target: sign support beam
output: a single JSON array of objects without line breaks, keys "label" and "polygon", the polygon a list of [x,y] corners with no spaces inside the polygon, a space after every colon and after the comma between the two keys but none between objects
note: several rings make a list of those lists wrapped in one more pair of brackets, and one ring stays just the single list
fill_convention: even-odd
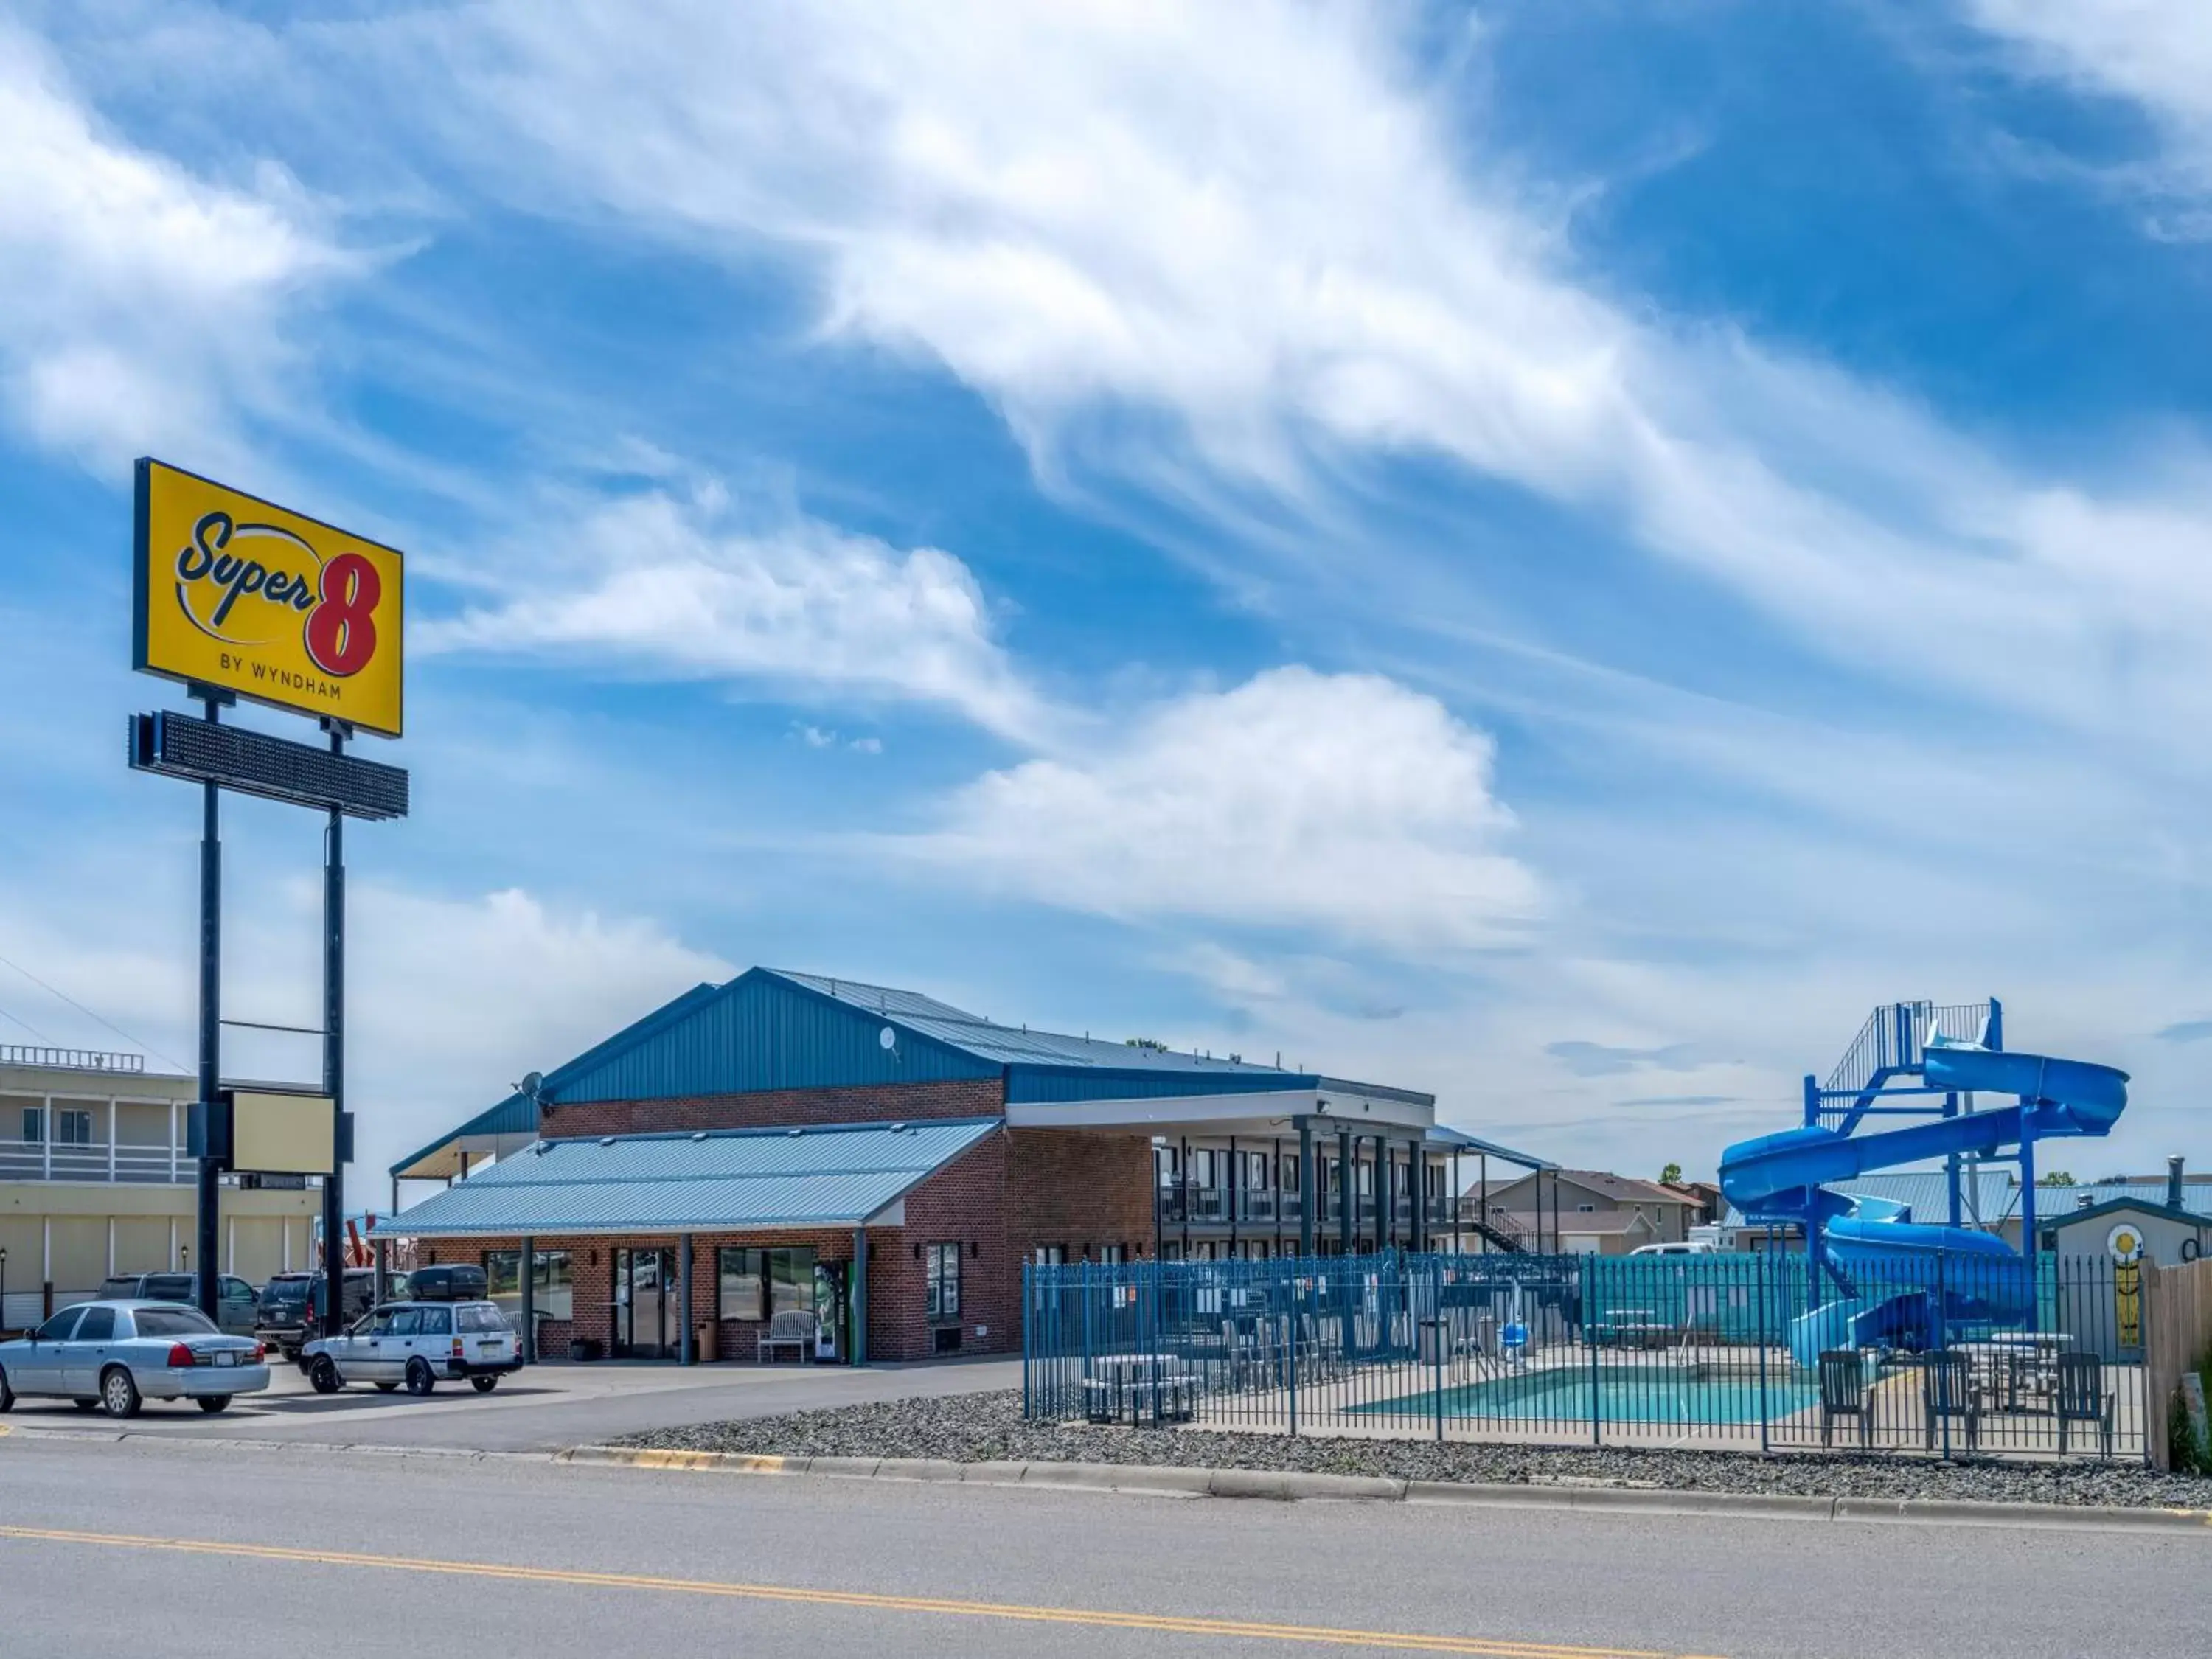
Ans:
[{"label": "sign support beam", "polygon": [[[200,848],[199,1005],[198,1090],[204,1121],[211,1125],[219,1109],[221,1019],[221,902],[220,787],[211,780],[203,784],[203,835]],[[212,1142],[204,1145],[197,1169],[196,1295],[200,1310],[212,1321],[219,1313],[218,1250],[221,1160]],[[194,687],[195,695],[202,695],[209,723],[219,723],[221,707],[229,697],[214,688]]]},{"label": "sign support beam", "polygon": [[[333,805],[327,814],[324,897],[324,1091],[332,1102],[336,1121],[342,1122],[344,1108],[344,970],[345,886],[343,810]],[[334,1133],[332,1166],[325,1177],[322,1209],[326,1279],[323,1322],[324,1335],[336,1335],[343,1325],[343,1185],[342,1136]],[[342,756],[347,731],[343,722],[325,720],[331,755]]]}]

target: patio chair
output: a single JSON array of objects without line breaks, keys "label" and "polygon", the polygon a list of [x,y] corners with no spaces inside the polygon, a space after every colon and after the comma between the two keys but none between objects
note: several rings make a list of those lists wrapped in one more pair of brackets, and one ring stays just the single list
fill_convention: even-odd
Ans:
[{"label": "patio chair", "polygon": [[1957,1417],[1964,1420],[1967,1449],[1978,1450],[1982,1409],[1981,1393],[1974,1380],[1970,1356],[1959,1352],[1943,1352],[1927,1354],[1923,1361],[1923,1401],[1927,1449],[1935,1450],[1940,1419]]},{"label": "patio chair", "polygon": [[802,1364],[813,1357],[819,1333],[816,1316],[811,1311],[788,1310],[774,1314],[767,1328],[757,1337],[757,1358],[759,1363],[771,1363],[778,1348],[787,1347],[796,1350],[796,1357]]},{"label": "patio chair", "polygon": [[2104,1388],[2102,1360],[2096,1354],[2062,1354],[2057,1358],[2057,1414],[2060,1454],[2067,1452],[2070,1429],[2074,1424],[2095,1425],[2100,1432],[2101,1455],[2107,1459],[2112,1455],[2114,1426],[2115,1393]]},{"label": "patio chair", "polygon": [[1818,1364],[1820,1395],[1822,1439],[1823,1447],[1832,1447],[1834,1423],[1839,1416],[1856,1419],[1863,1446],[1870,1446],[1871,1403],[1865,1387],[1863,1362],[1856,1349],[1821,1352]]}]

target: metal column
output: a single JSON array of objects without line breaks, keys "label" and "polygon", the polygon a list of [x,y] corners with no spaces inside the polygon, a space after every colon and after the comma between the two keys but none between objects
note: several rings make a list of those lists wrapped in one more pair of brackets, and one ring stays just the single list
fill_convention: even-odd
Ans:
[{"label": "metal column", "polygon": [[678,1287],[679,1323],[678,1358],[680,1365],[689,1366],[695,1363],[692,1302],[693,1259],[695,1254],[693,1236],[687,1233],[679,1236]]},{"label": "metal column", "polygon": [[1348,1256],[1353,1253],[1353,1210],[1356,1204],[1356,1182],[1352,1167],[1352,1139],[1349,1128],[1338,1131],[1339,1154],[1338,1181],[1340,1190],[1340,1253]]},{"label": "metal column", "polygon": [[1314,1160],[1314,1141],[1310,1120],[1300,1119],[1299,1125],[1300,1234],[1299,1243],[1301,1256],[1310,1257],[1314,1254],[1316,1197],[1320,1186]]},{"label": "metal column", "polygon": [[1421,1142],[1414,1141],[1410,1147],[1409,1180],[1411,1186],[1411,1247],[1417,1253],[1426,1249],[1425,1155]]},{"label": "metal column", "polygon": [[1226,1199],[1229,1228],[1228,1254],[1232,1259],[1237,1255],[1239,1238],[1238,1213],[1238,1199],[1241,1183],[1241,1175],[1236,1136],[1228,1139],[1228,1175],[1226,1185]]},{"label": "metal column", "polygon": [[[338,1132],[343,1110],[344,940],[345,907],[343,813],[334,806],[327,814],[324,895],[324,1091],[333,1103],[333,1154],[331,1170],[325,1176],[322,1202],[325,1283],[323,1335],[335,1335],[343,1325],[343,1149]],[[346,729],[341,721],[325,720],[332,756],[343,754]]]},{"label": "metal column", "polygon": [[[221,903],[220,791],[216,782],[203,784],[203,835],[200,849],[200,922],[198,1091],[203,1127],[203,1146],[197,1172],[197,1301],[201,1311],[212,1321],[219,1311],[218,1224],[221,1165],[212,1148],[220,1086]],[[211,691],[204,699],[206,719],[218,723],[223,697]]]},{"label": "metal column", "polygon": [[866,1364],[867,1358],[868,1285],[867,1282],[868,1239],[864,1227],[855,1229],[853,1245],[854,1257],[851,1287],[852,1327],[852,1364],[855,1366]]},{"label": "metal column", "polygon": [[1188,1261],[1191,1255],[1190,1228],[1190,1196],[1192,1188],[1190,1176],[1189,1144],[1187,1136],[1179,1139],[1178,1177],[1182,1199],[1180,1253],[1182,1259]]},{"label": "metal column", "polygon": [[534,1299],[534,1237],[526,1235],[520,1239],[520,1335],[521,1358],[525,1364],[538,1364],[537,1334]]}]

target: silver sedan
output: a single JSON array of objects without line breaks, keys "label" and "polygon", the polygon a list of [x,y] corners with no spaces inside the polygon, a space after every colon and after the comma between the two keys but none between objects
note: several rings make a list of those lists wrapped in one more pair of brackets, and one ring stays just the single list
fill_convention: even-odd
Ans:
[{"label": "silver sedan", "polygon": [[192,1399],[204,1412],[221,1412],[240,1394],[264,1391],[270,1380],[261,1343],[222,1333],[197,1310],[175,1304],[134,1300],[91,1302],[62,1310],[30,1335],[0,1345],[0,1413],[11,1409],[16,1397],[51,1396],[70,1399],[80,1409],[104,1408],[113,1418],[134,1417],[145,1399]]}]

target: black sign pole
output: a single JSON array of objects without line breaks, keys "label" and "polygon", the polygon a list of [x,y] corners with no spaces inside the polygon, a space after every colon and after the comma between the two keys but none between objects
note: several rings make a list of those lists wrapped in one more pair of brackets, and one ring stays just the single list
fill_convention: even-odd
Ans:
[{"label": "black sign pole", "polygon": [[[201,1310],[212,1321],[219,1314],[218,1251],[221,1159],[216,1156],[216,1131],[220,1088],[221,908],[220,787],[211,780],[203,784],[203,836],[200,850],[200,951],[198,1085],[204,1140],[197,1172],[197,1299]],[[210,690],[204,696],[206,716],[210,724],[219,722],[222,696]]]},{"label": "black sign pole", "polygon": [[[324,1090],[332,1103],[332,1160],[324,1182],[322,1211],[325,1279],[323,1334],[334,1336],[343,1326],[343,1147],[339,1132],[344,1109],[343,1064],[344,951],[345,908],[343,811],[335,805],[328,811],[325,842],[324,927],[325,962]],[[325,720],[331,754],[342,756],[347,728],[342,721]]]}]

